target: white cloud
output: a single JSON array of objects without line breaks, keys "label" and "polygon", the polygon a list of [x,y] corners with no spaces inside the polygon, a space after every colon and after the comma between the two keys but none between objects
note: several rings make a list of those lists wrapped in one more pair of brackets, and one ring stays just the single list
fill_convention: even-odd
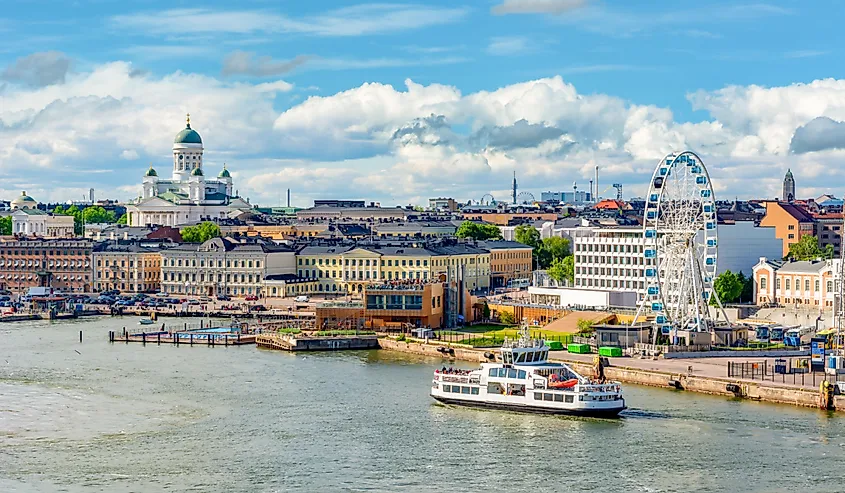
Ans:
[{"label": "white cloud", "polygon": [[587,4],[587,0],[503,0],[502,3],[492,7],[491,11],[495,14],[528,14],[535,13],[558,14],[583,7]]},{"label": "white cloud", "polygon": [[133,150],[123,150],[120,155],[120,158],[126,160],[135,160],[139,158],[139,155],[137,151]]},{"label": "white cloud", "polygon": [[292,18],[265,11],[249,10],[174,9],[113,16],[111,20],[114,26],[121,29],[130,29],[155,35],[166,34],[212,34],[229,33],[242,35],[260,33],[298,33],[322,36],[354,36],[398,32],[430,26],[452,23],[461,20],[470,11],[466,8],[446,8],[418,5],[382,4],[372,3],[337,9],[320,15],[298,18]]},{"label": "white cloud", "polygon": [[405,82],[404,88],[372,82],[331,95],[313,96],[281,112],[276,99],[293,87],[281,79],[256,84],[227,82],[214,77],[178,72],[162,76],[138,73],[129,63],[115,62],[94,67],[90,72],[66,74],[65,82],[45,86],[7,85],[0,96],[0,167],[8,190],[26,190],[56,199],[75,199],[92,185],[100,195],[126,199],[135,195],[149,155],[161,176],[169,174],[172,137],[184,124],[184,113],[189,112],[206,145],[206,167],[217,171],[225,160],[236,175],[235,187],[255,202],[276,204],[283,190],[290,187],[298,206],[320,196],[352,196],[394,205],[430,194],[476,199],[486,192],[504,193],[516,169],[521,189],[533,192],[570,187],[573,180],[585,189],[596,165],[601,167],[602,183],[623,182],[627,194],[642,194],[656,159],[668,152],[689,148],[704,156],[719,196],[773,196],[787,166],[794,169],[800,193],[822,190],[841,183],[845,170],[839,170],[845,144],[845,80],[830,79],[780,87],[732,86],[688,95],[693,108],[708,113],[706,120],[678,123],[669,108],[638,104],[605,94],[583,94],[560,76],[516,83],[493,90],[464,94],[454,86]]},{"label": "white cloud", "polygon": [[507,37],[496,37],[492,38],[487,48],[487,52],[492,55],[501,56],[514,55],[523,53],[529,50],[529,41],[526,37],[518,36],[509,36]]}]

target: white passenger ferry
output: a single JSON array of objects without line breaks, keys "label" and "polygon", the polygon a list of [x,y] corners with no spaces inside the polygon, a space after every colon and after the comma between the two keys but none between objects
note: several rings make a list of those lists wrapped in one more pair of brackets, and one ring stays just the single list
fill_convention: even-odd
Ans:
[{"label": "white passenger ferry", "polygon": [[436,369],[430,395],[442,403],[519,411],[599,417],[615,417],[626,408],[619,382],[597,383],[579,374],[565,364],[547,362],[549,348],[544,341],[529,338],[527,327],[523,327],[517,340],[506,340],[501,350],[501,363],[482,363],[481,368],[474,370]]}]

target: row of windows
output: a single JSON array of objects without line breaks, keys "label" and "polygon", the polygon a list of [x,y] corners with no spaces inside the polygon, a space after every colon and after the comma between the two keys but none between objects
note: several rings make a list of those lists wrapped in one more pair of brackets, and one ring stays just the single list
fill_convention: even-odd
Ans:
[{"label": "row of windows", "polygon": [[[104,266],[108,267],[110,265],[117,267],[118,265],[121,267],[126,267],[128,261],[124,260],[119,261],[115,259],[110,261],[109,259],[101,260],[103,259],[97,259],[97,267]],[[139,267],[158,267],[160,264],[160,262],[153,260],[144,260],[139,262]],[[135,266],[135,260],[129,260],[127,265],[131,268]]]},{"label": "row of windows", "polygon": [[[343,265],[350,266],[374,266],[378,265],[378,260],[372,259],[344,259]],[[298,265],[329,265],[329,259],[317,258],[298,258]],[[421,259],[411,260],[401,259],[401,266],[428,266],[428,259],[419,260]],[[387,260],[382,259],[380,265],[383,266],[400,266],[400,260],[387,259]],[[337,258],[331,258],[331,265],[338,265]]]},{"label": "row of windows", "polygon": [[532,251],[519,251],[517,252],[491,252],[491,259],[517,259],[532,258]]},{"label": "row of windows", "polygon": [[[0,274],[0,280],[19,281],[34,280],[38,279],[38,276],[31,274],[27,275],[27,274],[18,275],[20,274],[11,275],[13,274]],[[80,275],[73,276],[75,275],[56,275],[51,278],[57,281],[82,281],[83,279],[88,282],[89,278],[88,274],[84,276]]]},{"label": "row of windows", "polygon": [[575,281],[575,286],[605,287],[639,289],[641,290],[645,288],[644,281],[618,280],[611,280],[587,278],[586,279],[576,278]]},{"label": "row of windows", "polygon": [[452,393],[457,393],[469,395],[479,395],[479,387],[469,386],[443,385],[443,392]]},{"label": "row of windows", "polygon": [[536,400],[572,403],[574,402],[574,395],[569,394],[565,395],[560,393],[553,393],[534,392],[534,400]]},{"label": "row of windows", "polygon": [[576,267],[575,269],[576,274],[594,275],[602,275],[623,276],[632,277],[630,276],[643,277],[644,273],[643,269],[626,269],[590,267]]},{"label": "row of windows", "polygon": [[609,256],[575,255],[575,263],[603,263],[627,265],[652,265],[655,259],[645,259],[642,257],[623,257]]},{"label": "row of windows", "polygon": [[[196,274],[196,273],[182,273],[164,272],[162,278],[166,281],[178,281],[207,282],[215,282],[215,275],[210,273],[206,275],[205,273]],[[260,282],[262,278],[260,275],[244,274],[225,274],[225,282],[244,283],[256,283]],[[218,273],[216,276],[216,282],[223,282],[224,275]]]},{"label": "row of windows", "polygon": [[[206,289],[202,287],[192,286],[186,286],[182,284],[169,284],[163,289],[172,294],[208,295],[208,293]],[[225,287],[225,294],[229,295],[248,294],[260,294],[260,288],[246,287]]]},{"label": "row of windows", "polygon": [[4,249],[0,248],[0,256],[5,255],[12,255],[16,256],[23,255],[48,256],[66,255],[77,256],[87,256],[91,254],[90,250],[62,249],[38,249],[40,248],[22,250],[14,249]]},{"label": "row of windows", "polygon": [[32,260],[8,260],[4,261],[0,260],[0,266],[15,267],[51,267],[60,268],[89,267],[90,265],[87,261],[79,260],[62,261]]},{"label": "row of windows", "polygon": [[527,378],[527,374],[525,370],[519,370],[512,368],[490,368],[487,375],[491,377],[508,378],[525,379]]},{"label": "row of windows", "polygon": [[599,243],[601,244],[587,243],[575,243],[575,251],[588,252],[624,253],[643,253],[644,245],[636,245],[626,244],[624,245]]},{"label": "row of windows", "polygon": [[[805,304],[809,305],[812,304],[816,306],[820,305],[819,300],[812,300],[796,298],[785,298],[775,297],[776,303],[793,304]],[[824,306],[829,307],[833,306],[833,300],[828,300],[824,302]],[[760,298],[760,303],[764,303],[767,301],[764,296]]]},{"label": "row of windows", "polygon": [[112,289],[119,289],[122,291],[126,291],[141,292],[157,290],[159,289],[159,284],[146,283],[142,284],[137,284],[115,283],[99,282],[95,285],[98,291],[102,291]]},{"label": "row of windows", "polygon": [[[355,272],[357,271],[347,272],[334,270],[330,271],[316,270],[309,270],[298,270],[298,276],[301,278],[310,278],[315,279],[330,278],[337,279],[339,274],[343,274],[343,280],[362,280],[379,279],[378,273],[374,271]],[[412,271],[414,272],[401,271],[401,277],[399,271],[382,271],[380,278],[390,280],[397,279],[419,279],[428,280],[428,271]]]},{"label": "row of windows", "polygon": [[[786,290],[791,290],[792,286],[792,278],[784,278],[784,285]],[[820,289],[820,280],[816,279],[812,284],[813,292],[818,292]],[[767,277],[760,277],[760,289],[767,289]],[[833,280],[828,280],[826,283],[827,292],[832,292],[834,288],[834,284]],[[803,291],[810,292],[811,283],[809,279],[805,279]],[[799,279],[796,279],[794,284],[796,291],[801,291],[801,283]],[[777,290],[781,290],[781,278],[776,278],[775,287]]]},{"label": "row of windows", "polygon": [[[110,279],[108,278],[117,279],[117,278],[126,279],[127,277],[126,272],[120,272],[120,273],[112,271],[99,271],[99,277],[102,279]],[[138,275],[137,279],[141,279],[152,280],[158,279],[158,272],[154,271],[143,271],[144,276]],[[129,271],[129,279],[136,279],[135,271]]]},{"label": "row of windows", "polygon": [[[244,268],[261,268],[261,260],[239,260],[226,260],[225,264],[227,268],[237,267]],[[183,267],[183,260],[171,258],[169,261],[169,266],[174,267],[174,266]],[[197,260],[193,259],[189,260],[185,258],[184,263],[184,267],[197,267]],[[206,267],[206,263],[205,259],[200,259],[199,263],[199,267]],[[207,265],[209,267],[215,267],[214,260],[208,260]],[[223,260],[217,260],[217,268],[223,268]],[[167,260],[164,260],[164,266],[168,265]]]}]

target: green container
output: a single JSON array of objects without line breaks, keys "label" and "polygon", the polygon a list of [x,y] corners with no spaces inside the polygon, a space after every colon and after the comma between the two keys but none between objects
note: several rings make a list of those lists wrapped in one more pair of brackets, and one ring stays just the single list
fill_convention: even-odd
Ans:
[{"label": "green container", "polygon": [[563,344],[559,341],[546,341],[547,347],[548,345],[551,350],[562,350],[564,349]]},{"label": "green container", "polygon": [[582,354],[587,354],[591,352],[590,346],[587,344],[578,344],[572,343],[567,345],[567,351],[571,353]]},{"label": "green container", "polygon": [[599,353],[601,356],[612,357],[622,357],[622,349],[618,347],[599,347]]}]

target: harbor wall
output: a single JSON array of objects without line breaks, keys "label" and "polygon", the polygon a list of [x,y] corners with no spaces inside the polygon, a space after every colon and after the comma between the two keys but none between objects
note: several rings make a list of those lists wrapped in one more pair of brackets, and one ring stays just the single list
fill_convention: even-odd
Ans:
[{"label": "harbor wall", "polygon": [[[819,402],[819,390],[785,386],[765,385],[751,381],[725,378],[705,377],[652,370],[645,370],[619,366],[609,366],[604,369],[606,378],[626,383],[665,388],[673,388],[707,394],[728,396],[760,401],[818,408]],[[452,346],[408,341],[398,341],[388,338],[379,338],[379,344],[382,349],[397,351],[447,359],[475,362],[484,362],[491,361],[483,354],[492,350],[482,350],[466,347]],[[572,367],[576,371],[585,375],[594,376],[594,369],[593,365],[578,361],[570,361],[563,359],[555,359]],[[835,409],[845,412],[845,396],[834,396]],[[448,347],[453,351],[445,354],[437,349],[441,347]],[[735,392],[728,389],[728,385],[736,385],[739,391]]]}]

